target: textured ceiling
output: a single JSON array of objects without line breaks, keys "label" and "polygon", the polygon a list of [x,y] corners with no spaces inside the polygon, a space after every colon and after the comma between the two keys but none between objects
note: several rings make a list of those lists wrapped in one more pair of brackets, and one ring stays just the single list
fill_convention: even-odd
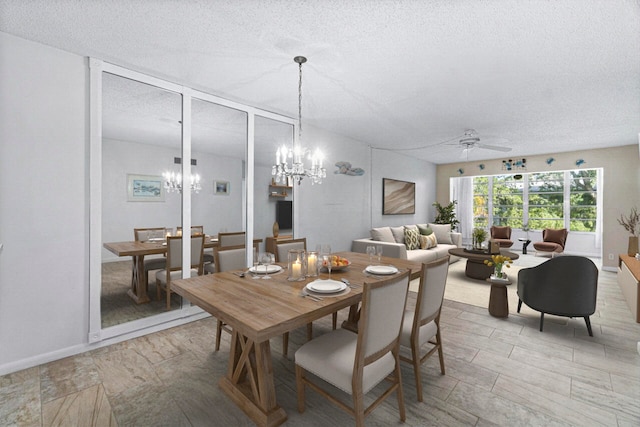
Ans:
[{"label": "textured ceiling", "polygon": [[[474,128],[487,144],[512,146],[511,156],[520,156],[639,143],[640,121],[640,0],[394,1],[361,0],[283,1],[269,0],[207,1],[189,0],[93,1],[61,0],[0,0],[0,31],[76,53],[97,58],[292,117],[297,116],[297,66],[291,58],[303,54],[310,60],[303,68],[303,122],[379,147],[391,148],[441,164],[460,161],[461,148],[443,143],[461,136],[467,128]],[[477,148],[469,153],[469,160],[504,158],[505,153]]]}]

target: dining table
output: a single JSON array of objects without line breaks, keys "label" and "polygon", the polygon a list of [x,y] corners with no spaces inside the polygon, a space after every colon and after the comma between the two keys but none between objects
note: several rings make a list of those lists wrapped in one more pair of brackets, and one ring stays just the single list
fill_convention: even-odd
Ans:
[{"label": "dining table", "polygon": [[[144,272],[144,257],[151,255],[166,255],[167,251],[166,239],[162,238],[157,238],[144,241],[136,241],[108,242],[103,244],[103,247],[119,257],[132,257],[133,265],[133,270],[131,285],[127,293],[137,304],[141,304],[150,302],[148,291],[148,283],[145,283],[146,276]],[[218,240],[217,236],[205,235],[204,246],[205,249],[210,249],[218,246]],[[262,242],[262,239],[254,239],[254,244]]]},{"label": "dining table", "polygon": [[[257,279],[258,275],[250,274],[250,269],[223,272],[173,281],[172,290],[228,325],[232,331],[227,373],[218,382],[219,387],[259,426],[278,426],[287,419],[286,411],[277,404],[270,340],[342,309],[349,308],[349,316],[345,324],[357,325],[358,308],[361,301],[364,283],[392,277],[410,269],[412,279],[420,277],[421,263],[396,258],[382,257],[377,266],[395,267],[396,271],[381,276],[366,272],[371,264],[368,254],[348,252],[339,252],[334,254],[349,260],[349,265],[338,271],[321,272],[318,277],[305,277],[301,280],[289,281],[286,264],[279,264],[282,269],[267,280]],[[319,278],[323,282],[330,277],[335,282],[349,283],[344,290],[333,294],[313,294],[310,298],[308,290]]]}]

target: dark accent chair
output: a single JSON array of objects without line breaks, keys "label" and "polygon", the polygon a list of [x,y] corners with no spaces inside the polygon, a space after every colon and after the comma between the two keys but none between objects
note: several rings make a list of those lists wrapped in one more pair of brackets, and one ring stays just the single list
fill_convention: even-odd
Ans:
[{"label": "dark accent chair", "polygon": [[511,235],[512,229],[508,226],[492,226],[490,229],[491,239],[499,244],[501,248],[510,248],[514,243],[511,239]]},{"label": "dark accent chair", "polygon": [[521,269],[518,274],[517,294],[519,298],[517,310],[519,313],[523,302],[532,309],[541,312],[540,323],[540,331],[543,331],[544,313],[568,317],[584,317],[589,336],[593,336],[589,316],[595,312],[597,291],[598,269],[589,258],[577,256],[561,256],[549,260],[535,267]]},{"label": "dark accent chair", "polygon": [[533,243],[536,253],[540,252],[551,253],[552,257],[560,253],[564,252],[568,231],[567,229],[544,229],[542,232],[543,241]]}]

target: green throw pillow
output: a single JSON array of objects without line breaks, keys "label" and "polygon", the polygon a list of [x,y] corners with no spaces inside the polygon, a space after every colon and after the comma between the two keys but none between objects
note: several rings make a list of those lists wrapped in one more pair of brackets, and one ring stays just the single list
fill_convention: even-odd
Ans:
[{"label": "green throw pillow", "polygon": [[433,233],[433,231],[429,226],[425,225],[418,224],[417,227],[421,235],[423,235],[427,236]]},{"label": "green throw pillow", "polygon": [[404,235],[405,243],[407,250],[412,250],[420,248],[420,241],[419,237],[420,235],[417,229],[413,229],[405,228]]}]

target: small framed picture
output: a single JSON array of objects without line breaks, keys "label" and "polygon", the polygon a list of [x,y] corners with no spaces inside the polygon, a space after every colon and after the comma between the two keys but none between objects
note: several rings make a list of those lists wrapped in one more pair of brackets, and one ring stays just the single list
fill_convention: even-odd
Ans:
[{"label": "small framed picture", "polygon": [[214,181],[214,195],[229,195],[230,191],[230,185],[229,181],[215,180]]},{"label": "small framed picture", "polygon": [[165,194],[163,182],[163,178],[159,176],[127,174],[127,201],[136,202],[164,202],[165,198]]}]

